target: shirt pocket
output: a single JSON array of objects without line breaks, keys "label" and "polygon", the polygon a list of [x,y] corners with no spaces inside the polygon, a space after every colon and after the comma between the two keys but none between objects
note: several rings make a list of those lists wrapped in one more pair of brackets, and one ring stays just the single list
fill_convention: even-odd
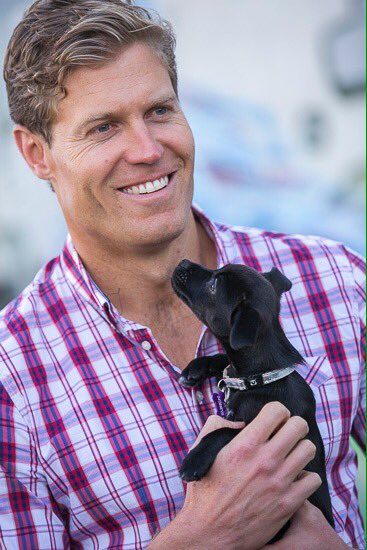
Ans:
[{"label": "shirt pocket", "polygon": [[304,357],[305,363],[296,367],[301,376],[305,379],[312,389],[316,400],[316,420],[324,443],[326,463],[332,462],[338,453],[341,439],[343,435],[349,438],[349,434],[343,433],[343,423],[341,415],[340,404],[339,385],[334,373],[327,355]]}]

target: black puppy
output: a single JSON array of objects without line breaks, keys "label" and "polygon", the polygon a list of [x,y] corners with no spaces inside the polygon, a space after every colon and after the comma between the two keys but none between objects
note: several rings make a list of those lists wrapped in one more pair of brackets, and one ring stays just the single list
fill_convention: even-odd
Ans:
[{"label": "black puppy", "polygon": [[[295,369],[296,365],[304,362],[302,357],[287,339],[279,322],[280,300],[282,293],[289,290],[293,284],[275,267],[270,272],[260,273],[247,266],[230,264],[218,270],[210,270],[184,259],[173,272],[172,281],[174,291],[212,332],[222,344],[226,354],[193,359],[183,371],[179,381],[186,387],[196,386],[210,376],[222,377],[224,368],[228,366],[219,386],[225,393],[225,400],[228,411],[227,419],[245,421],[246,425],[255,418],[265,404],[271,401],[279,401],[287,407],[291,414],[303,417],[307,421],[309,428],[308,438],[316,445],[316,457],[307,465],[306,470],[319,473],[323,485],[308,499],[321,510],[329,523],[334,526],[333,516],[326,475],[324,445],[315,419],[316,405],[312,389]],[[240,430],[221,428],[207,435],[185,458],[180,469],[180,477],[186,481],[199,480],[208,472],[218,453]],[[284,528],[272,541],[276,540],[284,533]]]}]

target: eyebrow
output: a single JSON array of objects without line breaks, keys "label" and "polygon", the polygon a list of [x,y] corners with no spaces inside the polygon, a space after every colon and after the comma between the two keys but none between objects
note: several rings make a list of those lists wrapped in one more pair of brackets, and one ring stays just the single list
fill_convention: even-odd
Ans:
[{"label": "eyebrow", "polygon": [[[110,111],[102,112],[89,117],[84,120],[76,127],[75,131],[77,134],[81,132],[88,126],[99,121],[110,120],[117,117],[117,112],[119,111],[114,112]],[[171,95],[164,96],[150,102],[150,106],[148,106],[147,111],[148,111],[157,105],[171,102],[178,101],[176,95],[170,94]]]}]

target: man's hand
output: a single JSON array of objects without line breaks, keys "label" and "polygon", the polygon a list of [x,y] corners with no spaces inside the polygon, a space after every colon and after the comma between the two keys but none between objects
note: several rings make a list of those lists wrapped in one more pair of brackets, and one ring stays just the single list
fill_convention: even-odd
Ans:
[{"label": "man's hand", "polygon": [[326,520],[321,511],[309,502],[307,500],[304,505],[296,512],[291,521],[290,527],[280,541],[274,544],[264,546],[262,550],[341,550],[350,549],[336,533]]},{"label": "man's hand", "polygon": [[[188,483],[186,498],[183,508],[172,523],[156,537],[149,548],[162,550],[174,548],[178,549],[228,549],[254,550],[263,547],[304,503],[307,498],[321,485],[321,479],[317,474],[302,471],[315,455],[315,446],[308,440],[304,439],[308,432],[307,423],[299,417],[290,417],[289,411],[280,403],[274,402],[266,405],[255,419],[247,426],[226,446],[219,453],[210,471],[202,480]],[[240,428],[241,424],[227,421],[213,415],[207,421],[197,440],[215,429],[226,427]]]}]

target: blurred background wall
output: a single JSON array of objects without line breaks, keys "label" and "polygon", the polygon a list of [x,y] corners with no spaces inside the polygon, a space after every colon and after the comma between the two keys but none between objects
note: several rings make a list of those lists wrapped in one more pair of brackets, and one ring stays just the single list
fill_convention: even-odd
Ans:
[{"label": "blurred background wall", "polygon": [[[317,234],[343,241],[362,254],[365,250],[365,3],[360,0],[146,0],[141,5],[155,8],[172,22],[177,34],[177,52],[180,98],[196,137],[195,201],[218,221],[299,233]],[[3,82],[0,89],[1,170],[0,179],[0,306],[4,305],[28,283],[42,264],[61,249],[66,230],[55,199],[45,182],[37,181],[26,166],[13,144]],[[13,28],[30,2],[21,0],[0,0],[0,52],[2,56]],[[364,487],[364,466],[360,470],[360,488]],[[361,488],[361,502],[364,511],[364,492]]]},{"label": "blurred background wall", "polygon": [[[291,232],[317,234],[343,241],[361,253],[365,251],[365,99],[365,53],[364,1],[358,0],[148,0],[141,3],[156,9],[173,23],[177,36],[177,57],[179,73],[180,97],[196,138],[195,200],[213,217],[219,221]],[[1,164],[0,193],[0,307],[28,283],[42,264],[59,251],[65,237],[65,227],[55,199],[45,182],[36,181],[18,153],[12,140],[4,86],[1,81],[0,94]],[[13,28],[30,2],[22,0],[0,0],[0,52],[2,56]]]}]

